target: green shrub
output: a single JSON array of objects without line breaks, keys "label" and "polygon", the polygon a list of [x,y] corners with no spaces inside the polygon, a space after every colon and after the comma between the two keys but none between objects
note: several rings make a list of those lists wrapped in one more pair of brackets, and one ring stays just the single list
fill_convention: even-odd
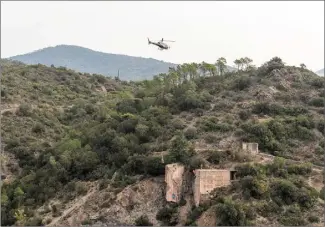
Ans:
[{"label": "green shrub", "polygon": [[204,108],[205,104],[202,97],[198,94],[191,90],[188,90],[183,94],[177,97],[176,98],[176,104],[181,111],[187,111],[193,109],[200,108]]},{"label": "green shrub", "polygon": [[[323,119],[321,122],[320,120],[317,124],[317,128],[319,131],[320,132],[325,136],[325,122]],[[325,145],[321,146],[324,147],[324,146]]]},{"label": "green shrub", "polygon": [[86,219],[82,221],[81,224],[84,225],[91,225],[92,223],[93,222],[89,219]]},{"label": "green shrub", "polygon": [[311,173],[312,171],[312,164],[310,163],[305,163],[303,164],[294,164],[288,165],[287,170],[289,174],[303,175],[307,175]]},{"label": "green shrub", "polygon": [[140,89],[136,91],[135,96],[137,98],[143,99],[146,95],[145,90],[144,89]]},{"label": "green shrub", "polygon": [[318,216],[312,215],[308,217],[308,221],[311,223],[319,223],[320,222],[320,218]]},{"label": "green shrub", "polygon": [[80,182],[76,182],[75,185],[75,189],[78,195],[82,195],[86,194],[88,190],[87,191],[87,186]]},{"label": "green shrub", "polygon": [[217,142],[218,141],[218,137],[215,135],[211,133],[206,133],[208,134],[204,135],[204,141],[210,144],[213,143]]},{"label": "green shrub", "polygon": [[231,102],[227,100],[219,100],[215,105],[213,109],[213,111],[226,111],[224,112],[232,110],[234,108],[235,104],[234,102]]},{"label": "green shrub", "polygon": [[313,79],[309,82],[311,85],[312,86],[319,89],[322,88],[324,88],[324,82],[323,78],[318,78],[318,77]]},{"label": "green shrub", "polygon": [[189,127],[185,132],[184,134],[186,138],[190,140],[195,138],[197,136],[197,132],[196,128],[192,127]]},{"label": "green shrub", "polygon": [[192,209],[190,213],[189,212],[188,217],[186,222],[186,226],[194,226],[191,224],[195,223],[196,220],[201,216],[203,212],[207,210],[206,207],[200,206],[198,207],[192,207]]},{"label": "green shrub", "polygon": [[256,214],[256,208],[252,206],[249,204],[245,205],[244,204],[243,209],[244,211],[247,219],[249,220],[253,220],[255,219],[257,215]]},{"label": "green shrub", "polygon": [[157,214],[156,217],[157,220],[161,221],[166,224],[169,225],[174,225],[176,224],[175,215],[177,211],[177,208],[163,207],[165,208],[160,209]]},{"label": "green shrub", "polygon": [[242,91],[240,90],[243,90],[249,88],[251,86],[252,82],[251,78],[250,78],[246,76],[244,76],[237,78],[234,82],[234,89]]},{"label": "green shrub", "polygon": [[282,180],[276,180],[272,183],[271,190],[271,194],[273,201],[280,205],[291,205],[295,203],[299,204],[301,208],[306,209],[313,207],[316,202],[319,195],[317,191],[315,189],[311,188],[308,189],[304,187],[299,188],[294,184],[290,181],[281,179]]},{"label": "green shrub", "polygon": [[206,132],[216,132],[218,131],[223,133],[226,132],[230,131],[234,129],[233,126],[230,125],[226,123],[219,122],[217,118],[213,117],[212,117],[204,119],[201,123],[201,128]]},{"label": "green shrub", "polygon": [[37,123],[33,126],[32,131],[32,132],[37,133],[41,133],[45,132],[45,128],[44,125],[40,124],[41,123]]},{"label": "green shrub", "polygon": [[312,99],[309,103],[309,105],[317,107],[324,107],[324,98],[316,98]]},{"label": "green shrub", "polygon": [[260,179],[256,177],[248,176],[247,176],[243,178],[241,182],[244,193],[248,194],[252,197],[256,199],[260,199],[265,198],[269,195],[269,187],[268,182],[267,180],[262,178]]},{"label": "green shrub", "polygon": [[211,163],[214,164],[218,164],[223,163],[227,160],[227,156],[226,152],[218,151],[212,151],[214,150],[210,151],[210,154],[207,160]]},{"label": "green shrub", "polygon": [[182,197],[179,203],[179,206],[185,206],[187,202],[187,201]]},{"label": "green shrub", "polygon": [[172,140],[171,148],[169,149],[171,159],[175,161],[175,162],[179,162],[184,164],[188,164],[191,155],[189,151],[189,144],[185,137],[183,133],[179,134]]},{"label": "green shrub", "polygon": [[271,194],[273,201],[277,203],[279,205],[290,205],[298,201],[298,196],[299,190],[292,182],[285,180],[277,180],[271,183]]},{"label": "green shrub", "polygon": [[251,116],[251,112],[247,110],[243,110],[239,112],[239,115],[240,119],[244,121],[248,120]]},{"label": "green shrub", "polygon": [[325,200],[325,188],[323,187],[320,191],[319,196],[322,200]]},{"label": "green shrub", "polygon": [[282,212],[283,208],[281,207],[273,201],[272,200],[270,201],[262,200],[262,202],[257,205],[256,208],[257,212],[262,216],[265,217],[269,217],[275,215],[273,214],[278,214]]},{"label": "green shrub", "polygon": [[246,133],[246,138],[247,140],[256,141],[261,149],[262,150],[271,151],[279,150],[280,146],[276,146],[277,144],[274,140],[274,136],[272,132],[268,127],[267,125],[263,124],[254,124],[246,123],[241,126],[242,128]]},{"label": "green shrub", "polygon": [[185,128],[186,126],[185,122],[180,119],[173,119],[171,123],[173,127],[177,130],[181,130]]},{"label": "green shrub", "polygon": [[236,166],[237,174],[236,174],[238,177],[253,176],[253,177],[265,175],[266,171],[265,167],[263,165],[259,164],[255,164],[247,163],[249,164],[244,164]]},{"label": "green shrub", "polygon": [[31,114],[32,109],[31,105],[27,104],[23,103],[25,104],[21,104],[19,107],[18,112],[17,114],[21,116],[30,116]]},{"label": "green shrub", "polygon": [[1,96],[2,98],[6,98],[8,95],[8,94],[7,90],[1,87]]},{"label": "green shrub", "polygon": [[269,115],[273,116],[278,115],[282,115],[297,116],[299,115],[308,113],[308,110],[306,108],[298,106],[289,106],[285,107],[275,103],[260,102],[262,103],[258,103],[253,106],[252,113],[256,114],[265,115]]},{"label": "green shrub", "polygon": [[230,200],[225,200],[224,203],[220,203],[216,205],[216,216],[219,223],[217,224],[220,226],[243,226],[247,225],[247,218],[242,206],[238,203],[236,203]]},{"label": "green shrub", "polygon": [[152,176],[158,176],[164,174],[165,170],[165,169],[164,165],[166,164],[161,163],[161,158],[159,157],[149,157],[141,155],[130,156],[127,163],[123,165],[122,169],[124,170],[126,174],[132,175],[137,174],[148,174]]},{"label": "green shrub", "polygon": [[135,220],[135,226],[153,226],[153,225],[149,220],[147,216],[148,215],[143,215],[141,216]]},{"label": "green shrub", "polygon": [[286,217],[287,216],[279,218],[279,220],[278,220],[282,225],[287,226],[306,226],[308,224],[306,220],[302,217],[298,216],[292,216]]},{"label": "green shrub", "polygon": [[202,167],[200,166],[204,167],[205,165],[204,159],[200,157],[195,156],[191,158],[189,164],[190,171],[191,170],[198,169]]}]

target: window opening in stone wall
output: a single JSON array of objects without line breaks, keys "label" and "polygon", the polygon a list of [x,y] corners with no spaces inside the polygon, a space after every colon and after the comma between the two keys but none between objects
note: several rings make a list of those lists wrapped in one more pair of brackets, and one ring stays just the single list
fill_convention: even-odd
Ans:
[{"label": "window opening in stone wall", "polygon": [[238,171],[230,171],[230,179],[231,181],[236,179],[236,172]]}]

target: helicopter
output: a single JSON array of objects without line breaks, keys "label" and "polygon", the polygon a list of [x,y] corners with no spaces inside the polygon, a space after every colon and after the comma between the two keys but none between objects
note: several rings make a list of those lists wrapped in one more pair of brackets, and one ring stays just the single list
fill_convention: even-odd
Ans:
[{"label": "helicopter", "polygon": [[164,41],[167,42],[174,42],[176,41],[164,40],[163,38],[159,41],[157,42],[153,42],[149,40],[149,37],[148,40],[148,45],[152,44],[158,46],[158,49],[161,50],[165,50],[170,49],[170,45],[169,47],[165,42],[164,44]]}]

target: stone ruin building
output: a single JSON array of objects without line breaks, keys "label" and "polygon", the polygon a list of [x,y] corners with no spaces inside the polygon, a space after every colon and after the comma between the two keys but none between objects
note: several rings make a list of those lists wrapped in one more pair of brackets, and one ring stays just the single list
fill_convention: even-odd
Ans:
[{"label": "stone ruin building", "polygon": [[249,154],[254,155],[258,154],[259,150],[258,149],[258,143],[247,143],[243,142],[242,145],[242,150],[249,153]]},{"label": "stone ruin building", "polygon": [[183,165],[176,163],[172,164],[169,164],[165,166],[165,181],[167,184],[166,196],[166,200],[170,202],[174,202],[178,203],[180,201],[181,197],[182,190],[183,176],[185,168]]},{"label": "stone ruin building", "polygon": [[195,205],[198,206],[202,200],[206,199],[210,192],[211,192],[215,189],[221,187],[229,186],[234,178],[234,173],[236,172],[232,170],[222,169],[196,169],[198,170],[194,170],[195,177],[194,186],[193,184],[194,199]]},{"label": "stone ruin building", "polygon": [[[229,186],[235,179],[235,175],[236,171],[233,169],[197,169],[193,171],[195,176],[194,182],[191,183],[193,188],[194,200],[196,206],[199,206],[202,201],[209,198],[209,194],[215,189],[217,188]],[[180,202],[182,195],[183,190],[185,168],[182,164],[174,163],[165,166],[165,182],[167,183],[166,198],[167,201],[176,203]],[[242,150],[252,155],[258,154],[258,143],[242,143]]]},{"label": "stone ruin building", "polygon": [[[209,194],[215,189],[221,187],[229,186],[234,178],[235,174],[235,170],[225,169],[198,169],[193,171],[195,175],[195,179],[192,185],[193,187],[194,201],[196,206],[199,206],[200,202],[208,198]],[[183,165],[177,163],[165,165],[165,181],[167,185],[166,190],[166,201],[171,202],[179,203],[182,197],[183,181],[185,169]]]}]

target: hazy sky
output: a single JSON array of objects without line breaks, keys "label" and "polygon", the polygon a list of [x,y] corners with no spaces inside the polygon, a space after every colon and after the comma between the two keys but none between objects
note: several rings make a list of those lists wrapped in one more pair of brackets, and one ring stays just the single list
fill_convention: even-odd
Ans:
[{"label": "hazy sky", "polygon": [[[233,65],[233,61],[237,58],[247,56],[253,59],[257,66],[275,56],[280,56],[287,64],[298,65],[303,62],[312,70],[324,69],[324,1],[286,2],[220,2],[215,1],[205,2],[201,1],[193,2],[157,2],[58,2],[1,2],[1,58],[25,53],[49,46],[53,46],[61,44],[73,44],[104,52],[156,58],[157,59],[176,63],[193,62],[215,62],[218,57],[226,57],[229,65]],[[168,51],[160,51],[154,46],[148,46],[147,37],[157,41],[162,38],[176,41]]]}]

